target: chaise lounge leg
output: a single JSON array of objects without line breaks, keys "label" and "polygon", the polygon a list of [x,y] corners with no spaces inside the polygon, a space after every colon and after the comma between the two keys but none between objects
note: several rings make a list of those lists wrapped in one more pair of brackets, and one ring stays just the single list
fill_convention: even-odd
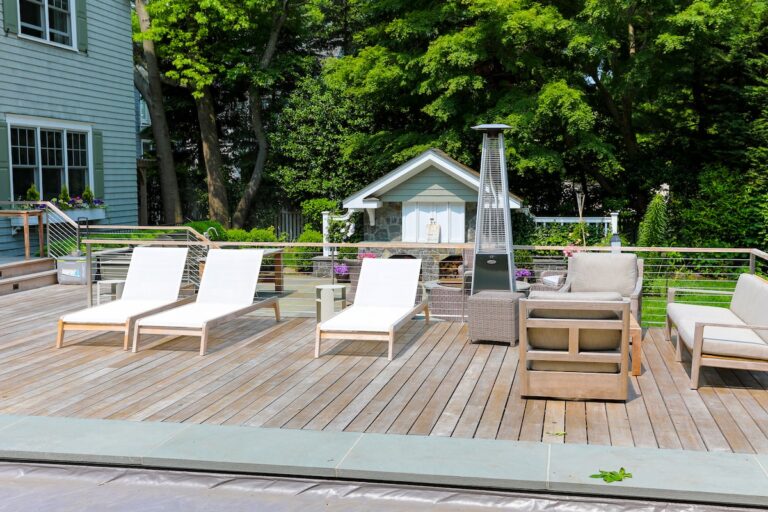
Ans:
[{"label": "chaise lounge leg", "polygon": [[429,306],[425,304],[424,308],[425,322],[428,323],[430,322],[430,315]]},{"label": "chaise lounge leg", "polygon": [[132,320],[127,320],[125,328],[124,339],[123,350],[125,351],[129,350],[130,338],[135,326],[136,321]]},{"label": "chaise lounge leg", "polygon": [[202,328],[200,350],[199,355],[202,356],[206,355],[209,332],[208,326],[205,323]]},{"label": "chaise lounge leg", "polygon": [[388,360],[391,361],[393,360],[393,356],[394,340],[395,337],[394,332],[391,328],[389,332],[388,347]]},{"label": "chaise lounge leg", "polygon": [[280,306],[278,301],[274,301],[273,307],[275,315],[276,322],[280,322],[281,318]]},{"label": "chaise lounge leg", "polygon": [[132,350],[133,354],[138,352],[138,347],[140,335],[140,330],[141,330],[140,326],[136,326],[134,329],[133,341],[132,346]]},{"label": "chaise lounge leg", "polygon": [[321,336],[321,331],[319,323],[316,329],[315,350],[314,358],[319,358],[320,354]]},{"label": "chaise lounge leg", "polygon": [[56,343],[56,347],[57,349],[62,348],[64,339],[64,324],[63,320],[59,320],[58,325],[57,338]]}]

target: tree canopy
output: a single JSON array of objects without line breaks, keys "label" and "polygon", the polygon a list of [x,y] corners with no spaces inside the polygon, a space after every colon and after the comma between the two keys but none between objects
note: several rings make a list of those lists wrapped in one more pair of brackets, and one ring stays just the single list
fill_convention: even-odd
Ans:
[{"label": "tree canopy", "polygon": [[[768,4],[762,0],[409,0],[317,0],[309,2],[151,0],[150,5],[166,77],[195,91],[210,86],[217,112],[218,132],[229,171],[224,177],[234,196],[246,188],[253,171],[254,153],[266,156],[252,211],[267,205],[294,206],[310,198],[340,199],[429,147],[438,147],[467,165],[478,167],[480,139],[470,126],[486,122],[504,122],[512,127],[506,135],[511,187],[538,213],[573,214],[575,186],[587,191],[587,212],[600,213],[621,209],[632,234],[656,189],[668,183],[671,243],[720,245],[766,245],[768,212]],[[252,102],[255,89],[263,109],[262,126],[270,151],[256,140],[253,115],[228,116],[243,102]],[[266,68],[261,60],[281,9],[286,9],[285,29],[278,34],[274,59]]]}]

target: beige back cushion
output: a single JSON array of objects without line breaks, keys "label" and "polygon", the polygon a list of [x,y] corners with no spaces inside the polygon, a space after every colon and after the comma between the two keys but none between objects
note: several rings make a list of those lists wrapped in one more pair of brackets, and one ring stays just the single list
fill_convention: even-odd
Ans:
[{"label": "beige back cushion", "polygon": [[627,298],[631,295],[636,285],[638,277],[637,257],[633,254],[576,253],[569,262],[568,280],[571,284],[570,292],[616,292]]},{"label": "beige back cushion", "polygon": [[[768,282],[754,275],[746,274],[742,274],[738,280],[735,292],[730,307],[731,311],[744,321],[746,324],[755,325],[764,325],[768,324]],[[768,343],[768,331],[756,331],[759,336]]]}]

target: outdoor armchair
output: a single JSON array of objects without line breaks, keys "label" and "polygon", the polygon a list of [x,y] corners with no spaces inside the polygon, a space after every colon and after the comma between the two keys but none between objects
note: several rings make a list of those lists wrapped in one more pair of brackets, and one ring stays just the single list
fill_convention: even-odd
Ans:
[{"label": "outdoor armchair", "polygon": [[124,333],[124,350],[128,349],[129,341],[136,323],[141,318],[176,306],[192,299],[178,299],[187,256],[187,248],[160,248],[138,247],[133,250],[126,278],[122,297],[118,300],[64,315],[59,319],[56,347],[62,348],[66,331],[77,330],[117,331]]},{"label": "outdoor armchair", "polygon": [[584,253],[575,253],[568,261],[568,268],[565,283],[558,291],[563,292],[615,292],[630,301],[630,309],[637,322],[641,324],[643,273],[643,260],[632,254]]},{"label": "outdoor armchair", "polygon": [[429,309],[425,299],[415,305],[422,259],[364,259],[362,265],[356,294],[353,305],[329,320],[318,324],[316,331],[315,358],[320,356],[322,340],[329,339],[352,340],[375,340],[388,342],[388,359],[392,361],[395,335],[396,330],[415,315],[423,311],[429,322]]},{"label": "outdoor armchair", "polygon": [[[741,274],[734,291],[669,288],[668,293],[666,336],[671,340],[673,328],[677,333],[676,360],[681,363],[683,346],[691,355],[691,390],[699,387],[700,367],[705,366],[736,369],[746,369],[768,371],[768,282],[755,275]],[[689,293],[732,296],[729,308],[702,305],[684,304],[675,302],[678,293]]]},{"label": "outdoor armchair", "polygon": [[141,334],[162,334],[182,336],[200,336],[200,355],[205,355],[210,330],[218,325],[229,322],[259,308],[272,307],[277,321],[281,320],[278,299],[274,297],[254,302],[258,279],[264,251],[260,249],[211,249],[208,254],[198,293],[195,302],[143,318],[137,322],[133,340],[133,352],[137,352]]}]

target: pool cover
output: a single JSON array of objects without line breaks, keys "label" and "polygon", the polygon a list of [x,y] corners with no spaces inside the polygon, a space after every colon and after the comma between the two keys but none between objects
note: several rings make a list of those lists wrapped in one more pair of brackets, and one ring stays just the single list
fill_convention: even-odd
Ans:
[{"label": "pool cover", "polygon": [[236,512],[245,511],[287,512],[310,511],[349,512],[372,511],[410,512],[433,511],[439,512],[458,511],[470,512],[487,510],[502,511],[590,512],[597,511],[636,512],[731,512],[751,509],[720,506],[622,500],[594,497],[514,493],[370,483],[185,472],[126,468],[64,465],[53,465],[0,462],[0,511],[25,512],[29,511],[72,512],[109,511],[173,512],[218,511]]}]

